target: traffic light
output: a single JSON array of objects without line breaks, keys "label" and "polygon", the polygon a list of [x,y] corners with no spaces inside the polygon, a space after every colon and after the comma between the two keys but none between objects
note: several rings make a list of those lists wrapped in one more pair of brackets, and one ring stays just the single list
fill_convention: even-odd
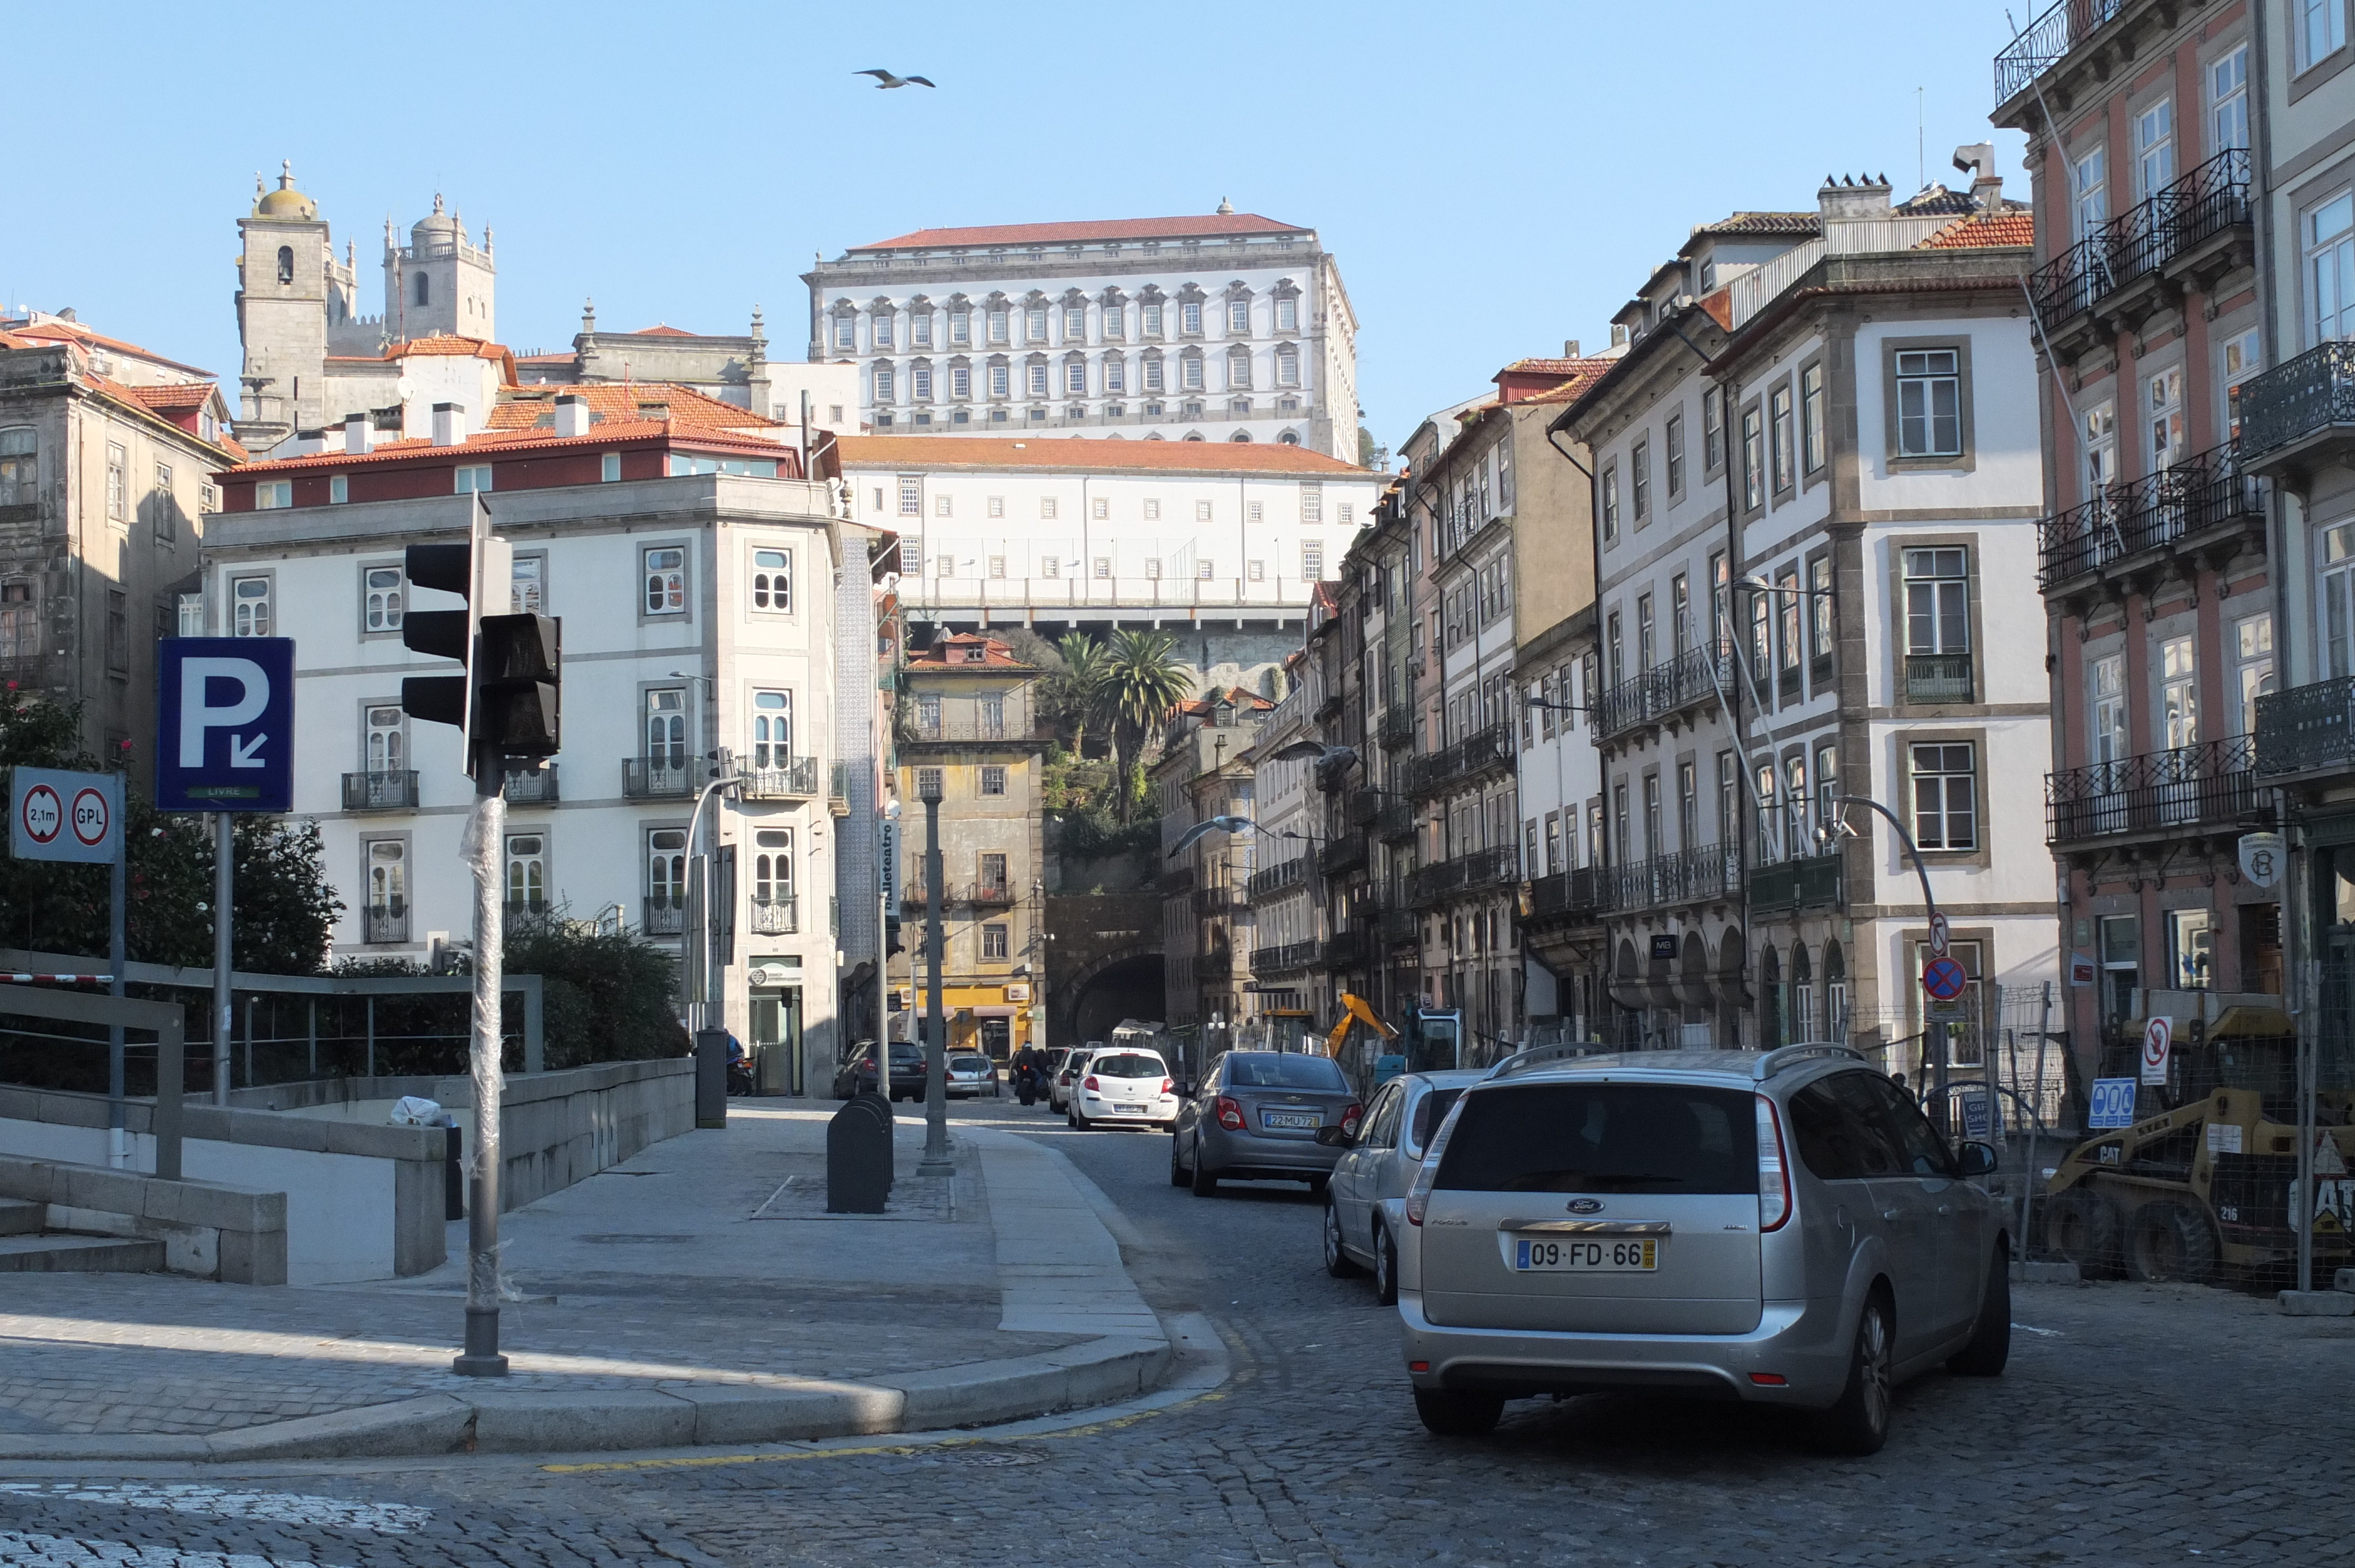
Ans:
[{"label": "traffic light", "polygon": [[404,556],[409,585],[456,594],[467,602],[464,610],[407,610],[402,622],[403,643],[412,652],[459,662],[464,673],[404,678],[401,708],[413,718],[458,726],[464,736],[465,772],[475,777],[483,751],[495,749],[499,758],[546,758],[559,751],[560,624],[552,618],[530,613],[502,613],[512,595],[512,550],[507,541],[490,535],[487,515],[478,500],[468,543],[409,546]]}]

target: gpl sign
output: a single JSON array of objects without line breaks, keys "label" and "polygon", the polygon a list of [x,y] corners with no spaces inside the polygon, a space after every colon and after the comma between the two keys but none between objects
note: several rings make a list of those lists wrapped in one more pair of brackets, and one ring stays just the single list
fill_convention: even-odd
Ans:
[{"label": "gpl sign", "polygon": [[122,778],[119,774],[69,771],[20,767],[14,769],[9,800],[11,853],[16,858],[109,864],[114,860],[121,836],[123,811]]},{"label": "gpl sign", "polygon": [[293,643],[291,639],[179,638],[160,641],[156,804],[165,810],[284,812],[291,809],[293,747]]}]

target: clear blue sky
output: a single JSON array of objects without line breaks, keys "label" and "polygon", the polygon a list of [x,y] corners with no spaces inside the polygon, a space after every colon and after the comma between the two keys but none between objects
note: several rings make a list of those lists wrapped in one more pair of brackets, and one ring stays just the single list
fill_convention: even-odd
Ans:
[{"label": "clear blue sky", "polygon": [[[1477,391],[1504,362],[1607,341],[1607,317],[1693,225],[1736,208],[1807,207],[1826,173],[1885,172],[1903,195],[1915,186],[1918,87],[1929,177],[1955,185],[1951,149],[1988,137],[1992,55],[2009,34],[2000,3],[1839,0],[1768,4],[1197,4],[1174,10],[1079,4],[847,5],[398,4],[294,11],[81,4],[14,8],[8,32],[18,87],[8,115],[17,180],[0,227],[0,302],[74,308],[91,324],[233,378],[235,221],[282,157],[362,264],[362,309],[376,312],[382,220],[410,224],[442,190],[474,230],[496,228],[500,335],[517,350],[566,347],[589,294],[606,330],[655,323],[739,333],[759,302],[783,358],[802,354],[810,256],[924,227],[1209,212],[1219,201],[1322,231],[1360,315],[1360,397],[1377,437],[1394,446],[1426,411]],[[2011,196],[2028,196],[2018,135],[1995,137]],[[940,83],[882,93],[851,72],[875,66]]]}]

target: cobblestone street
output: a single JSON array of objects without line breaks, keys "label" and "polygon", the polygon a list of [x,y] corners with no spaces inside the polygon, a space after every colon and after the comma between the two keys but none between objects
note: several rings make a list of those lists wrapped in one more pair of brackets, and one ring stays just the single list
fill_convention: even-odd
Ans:
[{"label": "cobblestone street", "polygon": [[21,1466],[0,1493],[0,1563],[208,1568],[270,1563],[2325,1563],[2355,1558],[2355,1512],[2345,1502],[2355,1323],[2278,1317],[2267,1300],[2222,1291],[2111,1286],[2019,1287],[2010,1372],[1987,1383],[1934,1374],[1904,1389],[1889,1447],[1868,1461],[1821,1458],[1788,1422],[1748,1410],[1598,1399],[1514,1405],[1493,1437],[1442,1442],[1417,1424],[1396,1359],[1392,1321],[1362,1282],[1329,1280],[1317,1264],[1316,1210],[1300,1187],[1230,1187],[1209,1202],[1166,1184],[1167,1142],[1145,1132],[1084,1133],[1007,1105],[955,1113],[1021,1128],[1068,1154],[1118,1207],[1132,1273],[1162,1312],[1206,1312],[1228,1339],[1234,1373],[1222,1388],[1161,1407],[924,1441],[855,1440],[752,1454],[596,1455],[576,1468],[500,1457],[98,1474],[86,1466]]}]

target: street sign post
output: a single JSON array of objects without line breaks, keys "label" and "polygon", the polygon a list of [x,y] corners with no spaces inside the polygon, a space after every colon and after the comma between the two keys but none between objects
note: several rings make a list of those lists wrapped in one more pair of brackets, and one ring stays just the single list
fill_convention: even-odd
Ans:
[{"label": "street sign post", "polygon": [[[127,880],[123,775],[116,773],[87,772],[18,767],[13,769],[10,790],[10,852],[15,858],[110,865],[110,990],[117,999],[124,995],[123,970],[127,955],[125,932]],[[131,1163],[125,1107],[124,1032],[117,1022],[109,1030],[110,1164],[122,1169]]]},{"label": "street sign post", "polygon": [[1951,957],[1940,956],[1933,959],[1923,969],[1921,983],[1926,994],[1933,1001],[1950,1002],[1961,997],[1968,983],[1968,977],[1962,965]]},{"label": "street sign post", "polygon": [[2140,1055],[2140,1082],[2145,1085],[2164,1086],[2169,1080],[2169,1059],[2171,1052],[2172,1019],[2165,1015],[2155,1015],[2147,1021]]},{"label": "street sign post", "polygon": [[1932,958],[1943,958],[1948,954],[1950,944],[1950,923],[1945,913],[1933,911],[1928,920],[1928,947]]},{"label": "street sign post", "polygon": [[2129,1078],[2095,1079],[2091,1087],[2087,1122],[2089,1129],[2100,1130],[2129,1128],[2135,1121],[2137,1081]]}]

